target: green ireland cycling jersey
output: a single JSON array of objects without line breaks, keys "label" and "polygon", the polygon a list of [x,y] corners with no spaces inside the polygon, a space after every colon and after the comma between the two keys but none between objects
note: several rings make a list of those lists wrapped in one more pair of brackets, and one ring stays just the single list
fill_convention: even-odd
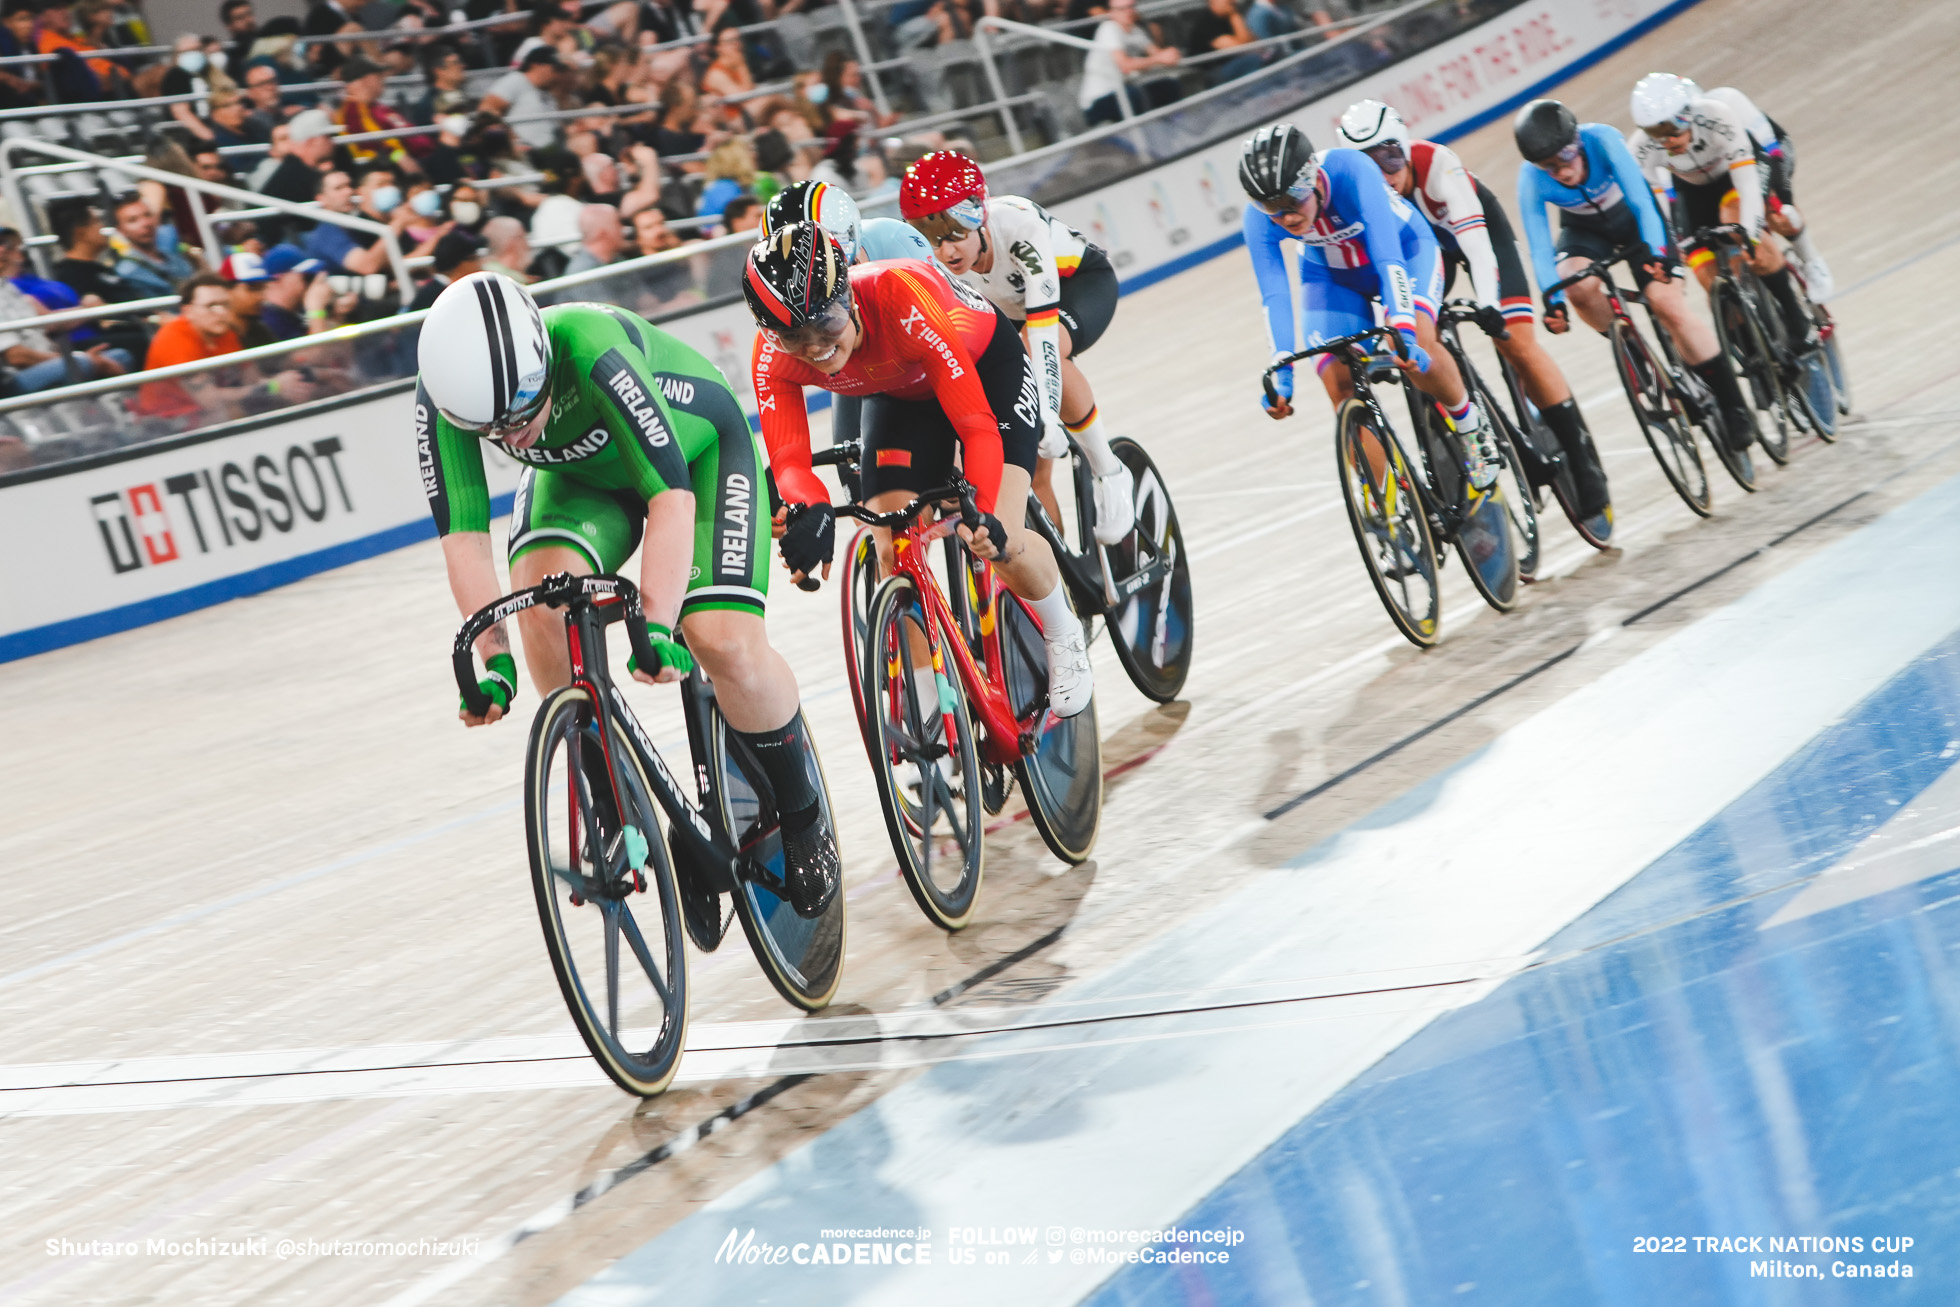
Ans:
[{"label": "green ireland cycling jersey", "polygon": [[[549,307],[541,311],[550,346],[550,411],[543,433],[528,450],[490,441],[525,466],[512,515],[509,558],[543,547],[569,547],[597,572],[616,572],[639,544],[648,500],[669,489],[695,494],[695,547],[683,613],[708,608],[762,611],[768,576],[769,509],[761,447],[725,378],[703,355],[632,313],[609,305],[582,303]],[[444,420],[418,384],[415,408],[420,475],[439,534],[489,531],[489,502],[479,437]]]}]

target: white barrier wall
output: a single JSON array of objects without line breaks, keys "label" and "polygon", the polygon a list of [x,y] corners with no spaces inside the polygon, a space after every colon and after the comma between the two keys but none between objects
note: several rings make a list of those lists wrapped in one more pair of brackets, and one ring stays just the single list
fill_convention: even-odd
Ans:
[{"label": "white barrier wall", "polygon": [[[23,657],[262,590],[432,535],[418,474],[410,394],[403,393],[155,453],[136,452],[105,465],[0,487],[0,661]],[[1417,135],[1446,138],[1470,129],[1569,75],[1693,2],[1686,0],[1539,0],[1296,111],[1293,118],[1324,144],[1347,103],[1372,96],[1398,106]],[[1109,251],[1127,292],[1220,254],[1239,241],[1242,204],[1235,182],[1238,139],[1234,137],[1057,207],[1060,214]],[[738,302],[665,324],[719,365],[752,412],[748,363],[754,328]],[[517,467],[492,451],[488,459],[497,511],[506,511]]]}]

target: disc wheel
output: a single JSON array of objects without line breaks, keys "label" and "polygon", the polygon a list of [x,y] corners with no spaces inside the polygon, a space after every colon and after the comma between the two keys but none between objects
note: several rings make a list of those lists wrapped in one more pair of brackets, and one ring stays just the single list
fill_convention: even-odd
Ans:
[{"label": "disc wheel", "polygon": [[970,921],[981,882],[984,863],[984,826],[977,746],[960,676],[949,664],[939,673],[931,666],[926,616],[912,580],[896,574],[881,585],[870,610],[865,662],[865,702],[873,747],[872,767],[892,844],[908,888],[927,919],[952,932]]},{"label": "disc wheel", "polygon": [[863,689],[862,653],[871,602],[880,581],[875,538],[869,526],[859,528],[850,541],[843,556],[840,597],[846,675],[861,736],[868,752],[872,746],[868,730]]},{"label": "disc wheel", "polygon": [[1622,322],[1615,322],[1611,331],[1617,370],[1644,437],[1671,486],[1686,505],[1698,516],[1706,517],[1712,514],[1712,500],[1706,472],[1690,426],[1678,398],[1673,394],[1658,363],[1639,334]]},{"label": "disc wheel", "polygon": [[[712,763],[718,777],[719,816],[741,855],[734,896],[734,909],[763,972],[784,999],[801,1010],[814,1011],[829,1005],[840,983],[847,935],[847,896],[840,890],[820,915],[809,919],[798,914],[788,900],[779,811],[768,775],[747,744],[729,728],[718,706],[710,701]],[[840,837],[820,759],[807,726],[799,733],[805,764],[813,778],[821,815],[836,841]]]},{"label": "disc wheel", "polygon": [[[1793,406],[1777,359],[1782,355],[1785,338],[1779,318],[1772,317],[1759,282],[1739,283],[1718,279],[1712,293],[1713,316],[1721,349],[1748,386],[1755,409],[1769,417],[1769,423],[1756,422],[1756,440],[1778,466],[1789,462],[1788,427]],[[1737,469],[1725,459],[1733,476]],[[1720,454],[1727,446],[1717,445]]]},{"label": "disc wheel", "polygon": [[528,745],[525,784],[526,833],[534,890],[549,956],[574,1025],[607,1076],[629,1093],[649,1098],[666,1090],[678,1068],[686,1035],[688,979],[684,933],[676,888],[649,783],[635,754],[615,731],[613,755],[618,792],[606,776],[606,751],[590,696],[581,688],[567,685],[547,696],[534,721]]},{"label": "disc wheel", "polygon": [[1439,566],[1436,548],[1416,486],[1416,479],[1397,442],[1378,431],[1370,409],[1358,400],[1348,400],[1337,414],[1336,452],[1338,471],[1351,528],[1373,586],[1396,629],[1417,647],[1432,647],[1439,636],[1440,616]]},{"label": "disc wheel", "polygon": [[1075,866],[1088,858],[1099,831],[1102,796],[1099,731],[1095,700],[1073,717],[1057,718],[1046,711],[1048,661],[1046,644],[1034,616],[1018,598],[1002,588],[997,596],[1000,644],[1009,701],[1016,718],[1024,722],[1034,716],[1032,751],[1024,750],[1015,769],[1032,818],[1045,843],[1058,859]]},{"label": "disc wheel", "polygon": [[[1113,648],[1134,686],[1145,696],[1161,704],[1175,701],[1188,675],[1193,651],[1193,601],[1188,556],[1169,492],[1149,455],[1136,441],[1120,437],[1110,442],[1111,450],[1131,473],[1137,522],[1131,534],[1113,546],[1097,546],[1092,533],[1092,503],[1080,504],[1081,538],[1089,548],[1103,547],[1118,598],[1117,607],[1104,615]],[[1131,590],[1136,578],[1161,567],[1162,578]]]}]

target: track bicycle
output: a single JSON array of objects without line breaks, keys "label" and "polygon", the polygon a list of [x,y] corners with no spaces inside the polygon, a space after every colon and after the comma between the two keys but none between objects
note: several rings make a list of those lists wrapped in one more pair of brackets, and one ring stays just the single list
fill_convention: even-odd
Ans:
[{"label": "track bicycle", "polygon": [[[652,1097],[671,1083],[685,1042],[688,984],[685,937],[707,952],[719,946],[729,924],[720,900],[727,893],[764,973],[787,1002],[809,1011],[827,1006],[840,982],[846,931],[845,897],[840,891],[814,919],[797,914],[788,895],[778,814],[766,771],[722,716],[711,684],[698,667],[679,683],[699,796],[690,795],[676,783],[609,672],[604,627],[622,620],[640,665],[656,666],[637,587],[619,576],[555,574],[484,607],[465,622],[451,651],[455,676],[467,709],[481,716],[491,703],[478,689],[471,653],[478,635],[519,612],[538,605],[564,610],[572,680],[548,694],[535,715],[527,747],[524,798],[527,849],[546,946],[574,1024],[604,1071],[626,1092]],[[816,749],[805,731],[802,740],[825,820],[836,826]]]},{"label": "track bicycle", "polygon": [[[1047,647],[1032,611],[1000,581],[992,565],[973,555],[950,531],[954,518],[926,521],[927,509],[956,502],[960,520],[979,521],[971,486],[956,476],[947,486],[919,495],[903,509],[881,514],[852,503],[836,513],[892,532],[893,568],[859,610],[856,598],[877,575],[876,551],[853,568],[844,590],[847,658],[853,658],[864,735],[893,847],[909,888],[926,917],[947,930],[961,929],[971,918],[983,873],[985,819],[1005,806],[1010,780],[1018,782],[1037,830],[1055,856],[1073,865],[1087,859],[1099,829],[1102,795],[1100,742],[1094,701],[1073,718],[1056,718],[1047,710]],[[929,558],[929,543],[944,535],[948,586],[942,587]],[[861,531],[853,551],[870,539]]]},{"label": "track bicycle", "polygon": [[1814,429],[1815,424],[1799,391],[1804,367],[1778,307],[1748,259],[1756,243],[1740,224],[1720,224],[1696,230],[1694,240],[1715,254],[1714,281],[1709,293],[1711,313],[1721,348],[1747,384],[1755,409],[1770,416],[1768,431],[1758,422],[1758,442],[1779,466],[1789,463],[1789,429],[1792,424]]},{"label": "track bicycle", "polygon": [[1646,342],[1626,306],[1627,299],[1646,304],[1643,296],[1615,285],[1612,266],[1645,252],[1643,244],[1633,243],[1544,289],[1545,298],[1589,278],[1599,278],[1613,319],[1608,331],[1619,377],[1645,439],[1672,488],[1693,513],[1704,518],[1712,514],[1712,498],[1706,472],[1696,441],[1696,428],[1700,428],[1728,467],[1731,456],[1716,402],[1700,379],[1679,366],[1671,353],[1658,358]]},{"label": "track bicycle", "polygon": [[[1448,547],[1455,544],[1473,585],[1492,608],[1504,613],[1515,605],[1519,580],[1519,552],[1506,499],[1504,471],[1486,491],[1475,491],[1465,470],[1461,450],[1431,398],[1414,387],[1387,354],[1369,348],[1379,338],[1400,355],[1401,337],[1384,325],[1277,358],[1260,377],[1269,408],[1279,401],[1273,378],[1278,369],[1326,353],[1347,366],[1356,393],[1336,413],[1336,458],[1350,524],[1375,591],[1399,633],[1419,647],[1432,647],[1440,636],[1440,567]],[[1376,383],[1401,383],[1419,443],[1407,446],[1388,419],[1373,389]],[[1501,426],[1493,420],[1490,434],[1505,468],[1518,465]]]},{"label": "track bicycle", "polygon": [[[1852,410],[1852,392],[1837,335],[1837,326],[1827,306],[1813,299],[1797,260],[1787,260],[1786,265],[1800,290],[1800,296],[1819,334],[1821,348],[1822,380],[1828,384],[1830,393],[1828,407],[1834,409],[1837,417],[1849,416]],[[1825,397],[1817,387],[1818,377],[1813,373],[1802,391],[1811,413],[1821,415],[1827,407]],[[1818,436],[1828,442],[1836,440],[1836,421],[1821,423],[1813,428]],[[1807,365],[1814,365],[1812,360],[1806,360]]]},{"label": "track bicycle", "polygon": [[[1454,359],[1462,377],[1490,423],[1503,456],[1498,479],[1504,488],[1503,502],[1510,518],[1517,550],[1520,580],[1533,580],[1541,554],[1540,528],[1536,510],[1539,501],[1528,475],[1525,450],[1530,449],[1529,457],[1541,463],[1545,461],[1526,435],[1501,406],[1472,363],[1462,343],[1459,329],[1464,323],[1479,324],[1484,306],[1465,297],[1447,301],[1437,317],[1438,340]],[[1433,405],[1411,405],[1412,418],[1427,423],[1437,423],[1440,415]],[[1508,328],[1496,333],[1485,332],[1495,339],[1508,339]],[[1441,442],[1449,433],[1437,432],[1434,439]]]}]

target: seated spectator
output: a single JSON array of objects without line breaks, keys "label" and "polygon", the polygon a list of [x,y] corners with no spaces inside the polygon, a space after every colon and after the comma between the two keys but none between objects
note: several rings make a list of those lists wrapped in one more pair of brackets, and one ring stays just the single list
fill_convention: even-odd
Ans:
[{"label": "seated spectator", "polygon": [[243,180],[243,184],[246,188],[263,193],[266,185],[290,152],[290,128],[282,121],[271,129],[267,152]]},{"label": "seated spectator", "polygon": [[741,103],[733,98],[754,91],[756,84],[747,60],[742,34],[733,28],[724,28],[717,34],[714,60],[700,77],[700,89],[705,96],[718,100],[717,117],[721,125],[730,130],[742,130],[747,126]]},{"label": "seated spectator", "polygon": [[[1193,58],[1250,44],[1255,38],[1245,18],[1240,15],[1235,0],[1208,0],[1207,8],[1192,19],[1187,32],[1185,55]],[[1261,67],[1265,59],[1255,52],[1215,62],[1208,69],[1208,80],[1214,85],[1242,76]]]},{"label": "seated spectator", "polygon": [[[1077,98],[1089,126],[1119,121],[1124,115],[1119,99],[1127,76],[1154,68],[1174,67],[1182,58],[1175,48],[1157,46],[1137,20],[1137,0],[1111,0],[1108,17],[1098,25],[1092,39],[1096,47],[1086,57]],[[1129,88],[1131,109],[1138,113],[1176,101],[1180,92],[1174,79],[1158,78]]]},{"label": "seated spectator", "polygon": [[465,229],[458,229],[445,234],[436,244],[433,255],[434,275],[422,284],[410,304],[408,312],[430,308],[444,289],[454,281],[483,270],[484,243],[482,237]]},{"label": "seated spectator", "polygon": [[424,64],[425,80],[430,90],[414,105],[411,116],[418,123],[430,126],[446,116],[472,114],[476,107],[476,100],[467,90],[467,66],[461,50],[445,41],[428,46]]},{"label": "seated spectator", "polygon": [[265,57],[251,59],[243,72],[245,94],[248,102],[248,133],[261,133],[253,138],[260,141],[270,140],[274,126],[284,123],[300,109],[296,104],[287,104],[281,92],[281,78],[275,61]]},{"label": "seated spectator", "polygon": [[[203,418],[220,422],[243,410],[301,402],[313,397],[314,385],[299,371],[286,371],[260,382],[245,382],[229,369],[221,369],[168,380],[147,382],[139,389],[133,408],[141,416],[172,419]],[[147,371],[238,353],[242,346],[233,324],[230,287],[222,276],[201,272],[182,287],[180,313],[159,328],[143,365]]]},{"label": "seated spectator", "polygon": [[252,48],[258,37],[259,31],[252,0],[224,0],[219,9],[219,19],[229,39],[226,46],[227,68],[235,77],[241,75],[251,57]]},{"label": "seated spectator", "polygon": [[257,254],[240,252],[226,258],[218,273],[229,285],[229,300],[234,328],[243,348],[250,349],[275,343],[278,339],[260,317],[266,302],[270,276],[263,261]]},{"label": "seated spectator", "polygon": [[561,249],[567,256],[582,239],[579,224],[585,186],[582,168],[570,152],[561,149],[539,150],[533,155],[532,164],[542,176],[538,186],[539,197],[530,223],[531,245],[538,250]]},{"label": "seated spectator", "polygon": [[573,35],[579,26],[577,5],[572,6],[570,11],[556,0],[543,0],[532,7],[527,26],[527,34],[514,52],[510,61],[512,67],[521,68],[525,59],[535,50],[548,49],[560,54],[564,40]]},{"label": "seated spectator", "polygon": [[[419,242],[411,242],[405,233],[414,215],[402,202],[402,192],[391,169],[373,169],[363,174],[357,191],[344,172],[335,172],[327,176],[318,199],[322,208],[336,213],[353,214],[392,227],[404,257],[421,257],[430,253],[435,243],[451,224],[444,223]],[[389,271],[388,250],[378,234],[324,222],[317,224],[303,245],[306,253],[325,262],[331,271],[364,276]]]},{"label": "seated spectator", "polygon": [[[663,312],[694,301],[693,273],[689,260],[675,259],[642,272],[635,285],[638,291],[636,310],[647,315]],[[640,210],[633,220],[636,254],[644,257],[680,248],[687,243],[668,227],[665,215],[657,207]]]},{"label": "seated spectator", "polygon": [[[15,58],[36,53],[38,46],[36,34],[35,0],[6,0],[4,8],[0,8],[0,57]],[[34,71],[34,65],[0,65],[0,107],[12,108],[37,106],[46,102],[44,85]]]},{"label": "seated spectator", "polygon": [[716,145],[710,152],[703,171],[704,185],[696,204],[697,217],[722,213],[737,196],[750,194],[757,174],[753,145],[746,136],[733,136]]},{"label": "seated spectator", "polygon": [[[14,373],[8,388],[8,394],[30,394],[78,381],[123,374],[133,366],[133,356],[105,341],[64,358],[44,331],[31,327],[20,327],[0,332],[0,360]],[[24,266],[24,249],[18,232],[0,228],[0,322],[19,322],[46,313],[46,307],[16,287],[12,279],[20,275]]]},{"label": "seated spectator", "polygon": [[625,243],[619,211],[611,205],[594,203],[584,206],[580,214],[581,245],[572,255],[565,269],[567,275],[603,267],[616,261]]},{"label": "seated spectator", "polygon": [[668,226],[666,215],[656,208],[647,208],[640,211],[633,219],[633,228],[636,253],[642,256],[648,256],[679,248],[686,242]]},{"label": "seated spectator", "polygon": [[548,46],[538,46],[525,55],[520,66],[495,82],[478,106],[483,111],[499,115],[509,121],[511,133],[528,149],[548,148],[557,140],[557,124],[552,121],[515,121],[557,111],[560,106],[550,92],[564,70],[557,52]]},{"label": "seated spectator", "polygon": [[839,117],[883,127],[898,121],[898,115],[893,112],[881,113],[865,89],[861,65],[842,50],[832,50],[826,55],[823,67],[823,80],[826,90],[825,106],[833,121]]},{"label": "seated spectator", "polygon": [[640,211],[659,206],[662,193],[662,167],[656,152],[649,146],[636,143],[629,147],[628,153],[635,174],[633,187],[621,196],[618,204],[622,220],[630,222]]},{"label": "seated spectator", "polygon": [[582,156],[580,162],[586,186],[586,199],[587,203],[608,205],[617,208],[624,197],[620,170],[616,161],[607,154],[595,152]]},{"label": "seated spectator", "polygon": [[[319,109],[309,109],[295,116],[286,126],[287,152],[270,175],[257,189],[265,195],[294,204],[311,203],[317,197],[323,178],[321,168],[330,162],[334,147],[332,139],[335,129],[327,114]],[[262,221],[261,230],[272,243],[300,240],[311,224],[297,217]]]},{"label": "seated spectator", "polygon": [[484,219],[482,192],[466,181],[456,185],[449,194],[448,207],[450,218],[458,227],[473,230],[480,230]]},{"label": "seated spectator", "polygon": [[36,28],[37,53],[71,56],[57,61],[48,69],[56,100],[65,103],[83,103],[106,98],[105,90],[94,69],[74,56],[87,47],[78,38],[68,0],[40,0]]},{"label": "seated spectator", "polygon": [[[192,174],[202,180],[229,186],[237,184],[228,163],[216,143],[198,145],[191,153]],[[207,211],[215,211],[224,201],[208,196],[200,195]]]},{"label": "seated spectator", "polygon": [[[163,96],[208,96],[211,89],[209,60],[204,48],[204,38],[193,34],[183,34],[173,42],[172,64],[162,81],[159,92]],[[213,136],[204,119],[210,108],[207,98],[177,102],[168,106],[169,115],[199,141],[209,141]]]},{"label": "seated spectator", "polygon": [[307,256],[299,247],[284,243],[269,250],[262,261],[268,279],[259,318],[273,340],[284,341],[329,330],[340,324],[330,311],[335,299],[324,262]]},{"label": "seated spectator", "polygon": [[162,237],[157,216],[142,198],[132,195],[119,202],[114,213],[116,231],[121,239],[122,254],[115,264],[115,274],[144,298],[177,294],[180,283],[197,273],[197,267],[172,240],[166,242]]},{"label": "seated spectator", "polygon": [[[77,47],[84,51],[112,49],[128,43],[118,38],[116,31],[120,18],[115,0],[83,0],[75,8],[75,19],[78,27]],[[132,94],[133,90],[126,65],[104,58],[85,61],[100,87],[98,93],[104,98],[123,98]]]},{"label": "seated spectator", "polygon": [[533,257],[523,224],[514,217],[501,216],[490,219],[483,229],[487,250],[484,266],[487,270],[499,273],[526,285],[535,279],[527,272]]},{"label": "seated spectator", "polygon": [[[358,55],[343,62],[340,71],[345,83],[342,102],[335,116],[336,125],[346,134],[361,134],[412,126],[402,114],[381,99],[386,87],[387,71],[382,67]],[[429,153],[433,143],[430,137],[418,133],[384,139],[349,142],[344,147],[356,168],[387,160],[399,167],[414,167],[414,159]]]},{"label": "seated spectator", "polygon": [[[1256,40],[1267,40],[1301,31],[1302,24],[1297,16],[1273,0],[1254,0],[1245,15],[1245,21]],[[1290,53],[1297,43],[1288,43],[1273,48],[1266,53],[1268,63],[1279,54]]]},{"label": "seated spectator", "polygon": [[[636,132],[661,156],[695,154],[705,148],[706,138],[702,129],[704,116],[695,87],[686,77],[675,77],[662,86],[658,100],[658,116],[651,129],[641,128]],[[685,171],[699,171],[702,165],[697,161],[684,165]]]},{"label": "seated spectator", "polygon": [[251,114],[249,101],[242,93],[234,92],[214,92],[210,101],[210,116],[206,124],[210,131],[212,144],[219,147],[231,147],[266,144],[270,141],[270,130]]}]

